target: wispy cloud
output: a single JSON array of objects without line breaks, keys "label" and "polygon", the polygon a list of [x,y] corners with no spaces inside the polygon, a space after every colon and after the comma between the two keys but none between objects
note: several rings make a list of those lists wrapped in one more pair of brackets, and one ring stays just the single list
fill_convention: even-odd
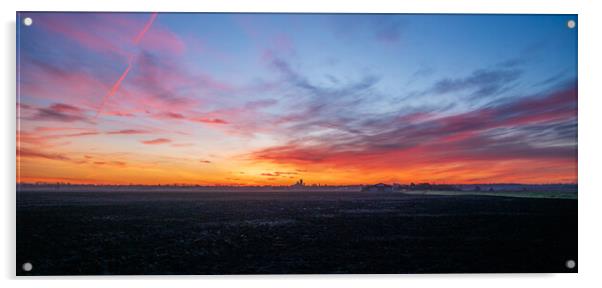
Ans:
[{"label": "wispy cloud", "polygon": [[127,163],[123,161],[95,161],[91,164],[103,166],[108,166],[123,167],[127,166]]},{"label": "wispy cloud", "polygon": [[59,153],[47,153],[42,151],[38,151],[31,149],[23,148],[19,148],[21,149],[17,149],[17,154],[19,157],[28,158],[42,158],[52,160],[67,161],[71,161],[71,158],[63,154]]},{"label": "wispy cloud", "polygon": [[396,42],[400,41],[403,29],[407,23],[398,17],[380,17],[373,21],[372,27],[374,30],[374,34],[376,39],[383,42],[388,43]]},{"label": "wispy cloud", "polygon": [[446,78],[438,81],[428,90],[424,93],[433,93],[440,94],[469,91],[473,97],[484,97],[494,95],[509,87],[513,83],[521,76],[522,71],[517,69],[479,69],[464,77],[456,78]]},{"label": "wispy cloud", "polygon": [[56,103],[44,108],[38,108],[36,114],[32,118],[32,120],[37,120],[41,121],[46,120],[50,121],[67,122],[74,122],[78,121],[87,122],[91,122],[91,120],[86,116],[85,111],[77,107],[66,104],[60,103]]},{"label": "wispy cloud", "polygon": [[296,175],[300,173],[294,171],[292,172],[284,172],[276,171],[274,172],[266,173],[262,173],[260,174],[261,176],[276,177],[284,176],[288,177],[292,175]]},{"label": "wispy cloud", "polygon": [[332,20],[334,23],[334,34],[344,41],[349,42],[356,38],[356,35],[361,34],[367,34],[371,40],[387,44],[395,43],[400,41],[408,23],[404,18],[398,15],[381,15],[378,17],[372,17],[364,15],[346,15],[343,17],[333,17]]},{"label": "wispy cloud", "polygon": [[149,145],[164,144],[172,142],[172,140],[165,138],[158,138],[154,139],[141,141],[141,143]]},{"label": "wispy cloud", "polygon": [[140,134],[144,134],[149,133],[149,132],[145,130],[131,129],[124,129],[122,130],[118,130],[106,132],[106,134],[112,135],[121,134],[127,135]]},{"label": "wispy cloud", "polygon": [[[545,95],[528,97],[455,115],[432,118],[400,118],[394,117],[382,122],[365,122],[371,127],[356,127],[356,129],[372,131],[376,133],[343,137],[338,134],[326,134],[292,141],[286,145],[272,147],[256,151],[250,155],[252,159],[282,164],[323,165],[334,167],[393,168],[398,168],[429,164],[469,163],[473,161],[510,161],[514,160],[533,161],[573,161],[576,156],[576,87],[574,83],[570,87]],[[534,129],[532,125],[539,125],[538,129],[544,129],[546,142],[541,142],[542,138],[523,135]]]},{"label": "wispy cloud", "polygon": [[214,124],[228,124],[228,122],[222,119],[216,118],[204,118],[200,117],[202,118],[192,118],[191,121],[203,123]]}]

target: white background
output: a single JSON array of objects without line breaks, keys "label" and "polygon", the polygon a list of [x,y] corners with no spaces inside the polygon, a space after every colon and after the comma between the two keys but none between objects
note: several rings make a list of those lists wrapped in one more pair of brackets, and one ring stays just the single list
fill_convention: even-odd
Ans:
[{"label": "white background", "polygon": [[[596,3],[601,1],[515,0],[422,0],[404,1],[362,0],[330,0],[278,1],[222,0],[213,2],[188,0],[140,1],[112,0],[95,1],[3,0],[0,5],[2,40],[0,69],[3,93],[0,114],[3,122],[0,126],[2,161],[0,174],[2,187],[0,191],[1,201],[0,273],[4,287],[104,287],[108,286],[121,287],[143,286],[152,287],[179,286],[272,287],[305,287],[309,286],[332,287],[397,287],[401,285],[435,287],[507,287],[511,286],[552,287],[602,287],[601,244],[602,196],[600,170],[602,166],[601,150],[602,116],[600,94],[601,45],[602,11]],[[579,44],[579,222],[579,274],[495,274],[453,275],[303,275],[281,276],[181,276],[161,277],[157,276],[95,277],[42,277],[16,278],[15,249],[15,52],[15,25],[16,11],[181,11],[204,12],[350,12],[425,13],[545,13],[578,14]]]}]

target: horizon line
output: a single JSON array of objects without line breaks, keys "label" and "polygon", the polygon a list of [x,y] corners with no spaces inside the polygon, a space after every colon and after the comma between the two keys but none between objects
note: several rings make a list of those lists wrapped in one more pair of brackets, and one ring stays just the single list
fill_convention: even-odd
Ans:
[{"label": "horizon line", "polygon": [[[259,184],[255,185],[239,184],[193,184],[175,183],[153,184],[132,183],[128,184],[113,184],[105,183],[101,184],[91,183],[50,182],[16,182],[16,185],[58,185],[81,186],[124,186],[122,187],[133,186],[160,187],[160,186],[193,187],[295,187],[295,185],[295,184],[288,185],[280,184]],[[296,187],[313,187],[327,186],[331,187],[354,186],[368,186],[380,184],[406,186],[417,185],[423,185],[442,186],[447,185],[451,186],[456,185],[528,185],[534,186],[539,185],[578,185],[578,182],[561,182],[539,183],[499,182],[485,183],[436,183],[424,182],[416,183],[412,182],[407,184],[378,182],[379,183],[349,184],[322,184],[318,183],[305,185]]]}]

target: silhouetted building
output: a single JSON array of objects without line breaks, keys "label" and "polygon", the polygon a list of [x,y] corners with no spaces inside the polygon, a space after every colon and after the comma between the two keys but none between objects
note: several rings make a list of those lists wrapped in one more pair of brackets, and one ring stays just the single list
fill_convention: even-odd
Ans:
[{"label": "silhouetted building", "polygon": [[305,187],[305,182],[304,184],[303,179],[300,179],[300,180],[296,182],[296,183],[291,186],[292,187]]},{"label": "silhouetted building", "polygon": [[382,183],[377,183],[379,184],[365,186],[360,190],[363,192],[393,192],[393,186]]}]

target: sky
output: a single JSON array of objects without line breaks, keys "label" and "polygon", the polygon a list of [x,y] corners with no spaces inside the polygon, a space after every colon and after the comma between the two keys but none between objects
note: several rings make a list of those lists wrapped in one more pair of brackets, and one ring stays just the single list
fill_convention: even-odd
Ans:
[{"label": "sky", "polygon": [[[568,29],[567,20],[577,20],[576,15],[447,15],[347,14],[214,14],[192,13],[36,13],[18,13],[17,27],[17,154],[17,182],[59,182],[103,184],[289,185],[302,178],[308,184],[344,185],[423,182],[447,184],[460,183],[577,183],[577,29]],[[20,24],[26,16],[33,20],[31,27]]]}]

